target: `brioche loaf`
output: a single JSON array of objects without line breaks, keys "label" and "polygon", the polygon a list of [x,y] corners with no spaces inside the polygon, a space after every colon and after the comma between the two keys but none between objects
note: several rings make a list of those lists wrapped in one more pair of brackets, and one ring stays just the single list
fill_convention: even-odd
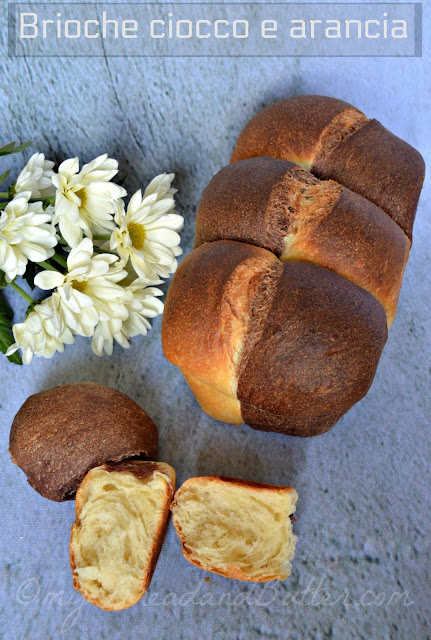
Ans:
[{"label": "brioche loaf", "polygon": [[256,428],[303,436],[317,435],[329,429],[351,406],[365,395],[372,381],[395,313],[405,265],[409,255],[413,222],[424,176],[424,163],[419,153],[354,107],[342,101],[322,96],[299,96],[271,105],[255,116],[240,134],[229,166],[221,170],[206,187],[196,216],[195,251],[181,264],[168,290],[162,326],[162,343],[166,357],[180,368],[203,410],[216,419],[237,424],[244,422]]},{"label": "brioche loaf", "polygon": [[374,203],[393,218],[411,240],[414,220],[425,173],[424,161],[419,152],[389,131],[376,120],[367,118],[360,110],[341,100],[324,96],[304,95],[282,100],[265,108],[251,119],[240,134],[230,162],[258,156],[269,156],[293,162],[309,170],[319,178],[335,180]]},{"label": "brioche loaf", "polygon": [[12,461],[23,470],[30,485],[43,496],[52,500],[61,501],[73,498],[76,490],[89,469],[108,461],[117,461],[130,458],[157,459],[158,428],[144,410],[126,395],[114,389],[96,383],[78,383],[58,386],[36,394],[27,399],[15,417],[11,428],[9,447]]},{"label": "brioche loaf", "polygon": [[289,575],[297,537],[293,534],[290,516],[296,511],[297,493],[294,488],[254,483],[232,478],[216,477],[198,477],[187,480],[176,493],[171,507],[173,523],[181,541],[183,555],[191,563],[203,569],[239,580],[261,582],[272,580],[285,580]]},{"label": "brioche loaf", "polygon": [[167,528],[170,504],[175,490],[175,472],[169,465],[159,462],[125,461],[127,462],[108,463],[90,470],[85,477],[76,494],[76,520],[72,528],[70,544],[70,560],[73,573],[73,585],[90,602],[106,610],[116,610],[128,608],[137,602],[145,593],[150,583]]},{"label": "brioche loaf", "polygon": [[315,435],[327,430],[356,402],[366,393],[373,379],[381,352],[387,337],[386,317],[383,308],[371,294],[332,271],[310,263],[295,261],[283,263],[267,250],[234,241],[217,241],[201,245],[182,262],[168,291],[162,327],[162,342],[166,357],[180,368],[203,410],[217,419],[237,424],[244,422],[257,428],[304,436]]}]

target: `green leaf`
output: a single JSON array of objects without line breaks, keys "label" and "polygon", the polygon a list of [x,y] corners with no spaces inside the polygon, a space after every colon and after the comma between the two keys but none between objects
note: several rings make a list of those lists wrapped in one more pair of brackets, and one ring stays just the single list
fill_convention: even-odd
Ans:
[{"label": "green leaf", "polygon": [[31,289],[33,290],[35,286],[34,281],[35,275],[36,275],[38,271],[43,270],[37,266],[35,263],[28,261],[25,273],[23,277]]},{"label": "green leaf", "polygon": [[13,314],[13,312],[4,295],[0,295],[0,320],[5,318],[8,322],[12,320]]},{"label": "green leaf", "polygon": [[[3,296],[0,296],[0,351],[5,354],[7,350],[14,342],[14,338],[12,334],[12,328],[11,324],[12,312],[6,300]],[[22,360],[21,355],[17,352],[16,352],[8,357],[9,361],[16,364],[22,364]]]},{"label": "green leaf", "polygon": [[123,185],[126,180],[128,176],[128,174],[125,174],[124,176],[116,181],[116,184],[119,186],[123,186]]},{"label": "green leaf", "polygon": [[7,284],[8,285],[5,274],[1,269],[0,272],[0,290],[6,288]]},{"label": "green leaf", "polygon": [[0,175],[0,184],[2,184],[6,179],[9,175],[10,174],[10,170],[9,169],[4,172],[4,173]]},{"label": "green leaf", "polygon": [[32,142],[26,142],[20,145],[16,146],[16,142],[11,142],[0,148],[0,156],[10,155],[11,154],[21,152],[32,144]]}]

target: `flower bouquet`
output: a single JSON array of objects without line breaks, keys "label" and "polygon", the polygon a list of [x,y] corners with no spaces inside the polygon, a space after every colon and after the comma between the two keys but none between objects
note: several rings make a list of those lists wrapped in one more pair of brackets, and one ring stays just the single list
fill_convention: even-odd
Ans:
[{"label": "flower bouquet", "polygon": [[[10,287],[26,299],[28,306],[25,319],[12,325],[12,311],[5,298],[0,296],[0,349],[13,363],[30,363],[34,355],[49,358],[75,340],[76,335],[91,337],[93,350],[97,355],[112,354],[114,340],[127,349],[133,336],[145,335],[150,326],[149,320],[162,313],[161,290],[156,287],[172,274],[177,266],[177,258],[181,253],[179,232],[183,225],[183,217],[175,211],[174,190],[171,186],[175,174],[161,174],[153,179],[143,193],[139,189],[125,206],[126,189],[112,181],[118,172],[118,162],[104,154],[79,169],[79,158],[66,159],[54,172],[54,163],[45,159],[44,153],[36,153],[30,159],[8,191],[1,193],[0,214],[0,289]],[[41,298],[33,298],[17,281],[21,276],[33,290],[37,286],[41,291]],[[16,146],[12,143],[0,149],[0,156],[21,151],[29,145]],[[8,170],[0,178],[0,184],[8,177]]]}]

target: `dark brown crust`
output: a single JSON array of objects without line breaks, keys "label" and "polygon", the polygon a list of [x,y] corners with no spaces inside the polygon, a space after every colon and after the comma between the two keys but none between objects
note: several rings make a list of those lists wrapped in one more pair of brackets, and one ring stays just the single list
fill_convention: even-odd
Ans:
[{"label": "dark brown crust", "polygon": [[157,427],[145,411],[130,398],[117,390],[94,383],[78,383],[69,385],[62,385],[39,393],[28,398],[15,417],[11,428],[9,448],[12,459],[26,474],[29,484],[44,497],[57,501],[72,499],[76,490],[89,469],[109,461],[116,461],[128,458],[157,459]]},{"label": "dark brown crust", "polygon": [[284,243],[286,212],[281,208],[275,211],[269,205],[275,186],[282,181],[287,172],[296,166],[289,162],[266,157],[259,157],[226,166],[213,177],[204,192],[197,211],[195,230],[195,248],[206,242],[221,240],[235,240],[259,246],[279,255],[284,247]]},{"label": "dark brown crust", "polygon": [[[252,426],[270,430],[274,428],[273,416],[279,416],[279,423],[275,424],[276,430],[290,435],[313,436],[329,428],[336,420],[365,395],[371,385],[387,335],[386,319],[383,308],[370,294],[335,273],[312,264],[301,262],[291,262],[285,264],[263,334],[241,366],[238,384],[238,396],[244,421]],[[267,420],[264,414],[270,414],[271,419]]]},{"label": "dark brown crust", "polygon": [[268,106],[253,117],[241,132],[231,158],[231,163],[237,161],[258,156],[270,156],[306,165],[310,166],[314,155],[318,150],[321,134],[330,123],[338,116],[346,110],[363,115],[359,110],[344,101],[320,95],[305,95],[285,99]]},{"label": "dark brown crust", "polygon": [[[131,473],[140,480],[144,480],[151,476],[154,472],[158,471],[165,474],[169,479],[171,483],[171,487],[167,489],[166,495],[167,499],[164,508],[162,516],[163,522],[156,535],[154,545],[150,552],[151,559],[149,568],[142,581],[141,590],[138,597],[132,602],[121,608],[128,608],[137,602],[146,592],[150,584],[166,534],[169,523],[170,509],[171,504],[175,491],[175,479],[168,474],[163,463],[152,462],[132,461],[128,460],[115,463],[108,463],[103,465],[104,469],[109,472],[118,472]],[[83,594],[86,599],[93,604],[105,610],[118,610],[118,607],[108,607],[102,602],[81,591],[79,578],[75,573],[76,566],[74,554],[72,550],[72,545],[75,528],[80,525],[80,514],[83,506],[80,497],[80,492],[78,492],[75,507],[75,522],[72,526],[69,548],[70,552],[70,563],[73,576],[73,587],[78,591]],[[83,486],[86,479],[85,477],[81,486]]]},{"label": "dark brown crust", "polygon": [[299,417],[295,409],[283,415],[273,413],[243,402],[240,406],[245,423],[256,430],[279,433],[292,436],[303,437],[311,437],[319,435],[329,430],[335,425],[345,412],[345,411],[330,413],[332,414],[306,417]]},{"label": "dark brown crust", "polygon": [[163,468],[156,462],[150,462],[150,461],[143,463],[139,461],[129,460],[125,459],[118,462],[108,462],[101,466],[108,472],[132,473],[132,474],[141,481],[148,478],[156,471],[163,471]]},{"label": "dark brown crust", "polygon": [[322,178],[332,178],[374,203],[392,217],[411,240],[414,220],[425,173],[425,165],[421,154],[407,143],[393,134],[375,120],[370,121],[338,145],[312,168],[312,172]]}]

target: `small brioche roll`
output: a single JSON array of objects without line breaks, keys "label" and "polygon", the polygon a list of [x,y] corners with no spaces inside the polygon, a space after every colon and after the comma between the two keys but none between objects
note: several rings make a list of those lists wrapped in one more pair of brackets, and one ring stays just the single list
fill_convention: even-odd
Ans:
[{"label": "small brioche roll", "polygon": [[410,241],[401,229],[386,213],[364,198],[333,181],[321,181],[307,171],[289,162],[263,156],[237,162],[224,168],[212,178],[203,195],[197,212],[195,246],[214,240],[236,240],[264,248],[274,253],[282,260],[305,260],[333,270],[371,293],[385,308],[389,328],[394,319],[405,266],[409,255]]},{"label": "small brioche roll", "polygon": [[158,434],[156,425],[141,407],[125,394],[100,384],[86,382],[55,387],[36,394],[28,398],[15,416],[10,433],[9,451],[13,462],[23,470],[30,485],[43,496],[55,501],[71,500],[88,470],[107,461],[117,461],[129,458],[156,459],[157,453]]},{"label": "small brioche roll", "polygon": [[236,424],[244,422],[258,429],[278,431],[289,435],[312,436],[328,430],[349,408],[363,397],[371,385],[387,335],[386,315],[382,306],[371,294],[332,271],[304,261],[290,261],[283,264],[273,253],[249,244],[222,240],[201,245],[180,264],[168,291],[162,325],[162,343],[165,356],[181,370],[203,410],[215,419]]},{"label": "small brioche roll", "polygon": [[73,585],[90,602],[103,609],[112,611],[128,608],[137,602],[146,592],[150,583],[167,529],[170,505],[175,491],[175,472],[168,464],[158,462],[126,461],[115,463],[107,463],[88,472],[76,494],[76,520],[72,528],[70,544],[70,559],[73,576]]},{"label": "small brioche roll", "polygon": [[176,493],[171,507],[173,523],[181,541],[183,556],[195,566],[227,577],[245,581],[262,582],[273,580],[284,580],[289,576],[297,539],[292,530],[291,517],[295,511],[298,496],[296,490],[290,487],[262,484],[218,476],[214,477],[198,477],[187,480]]},{"label": "small brioche roll", "polygon": [[304,95],[282,100],[265,108],[251,119],[240,134],[231,158],[231,162],[259,156],[269,156],[293,162],[300,165],[320,178],[334,180],[369,200],[385,211],[403,230],[410,240],[418,202],[425,174],[425,165],[422,157],[418,151],[383,127],[377,120],[370,120],[360,111],[344,101],[324,96]]}]

